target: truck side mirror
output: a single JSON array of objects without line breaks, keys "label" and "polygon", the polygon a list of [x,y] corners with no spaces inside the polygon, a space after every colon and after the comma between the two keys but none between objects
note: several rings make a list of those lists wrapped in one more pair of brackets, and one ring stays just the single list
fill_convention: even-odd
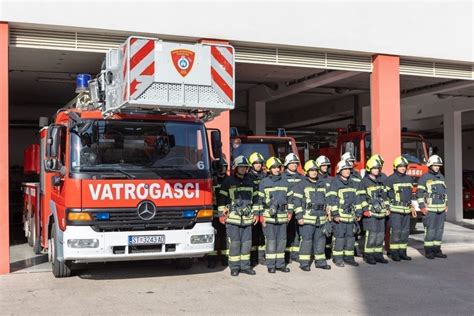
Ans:
[{"label": "truck side mirror", "polygon": [[352,141],[345,143],[345,152],[349,152],[353,155],[355,156],[354,150],[354,146],[355,147],[353,142]]},{"label": "truck side mirror", "polygon": [[222,147],[221,136],[220,131],[216,130],[213,130],[211,133],[211,143],[213,155],[214,158],[220,160],[222,157]]},{"label": "truck side mirror", "polygon": [[47,134],[45,149],[45,154],[44,167],[47,172],[52,172],[60,170],[61,166],[60,165],[59,158],[60,134],[60,130],[61,126],[55,125],[50,125],[48,129]]},{"label": "truck side mirror", "polygon": [[430,158],[433,154],[433,147],[431,146],[430,145],[428,151],[428,155]]},{"label": "truck side mirror", "polygon": [[223,166],[221,160],[222,159],[216,159],[212,161],[211,164],[213,176],[217,176],[218,172],[219,173]]}]

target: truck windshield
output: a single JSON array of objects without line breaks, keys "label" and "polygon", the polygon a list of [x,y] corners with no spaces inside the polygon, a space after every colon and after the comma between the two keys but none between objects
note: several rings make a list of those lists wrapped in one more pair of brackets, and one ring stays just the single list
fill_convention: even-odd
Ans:
[{"label": "truck windshield", "polygon": [[279,140],[261,139],[254,139],[250,140],[248,139],[234,138],[231,142],[231,158],[233,159],[239,155],[243,155],[248,158],[253,152],[258,152],[264,156],[265,160],[273,156],[277,157],[284,160],[285,156],[293,151],[291,145],[289,141],[283,139]]},{"label": "truck windshield", "polygon": [[208,177],[209,171],[208,154],[203,124],[190,122],[162,122],[111,120],[96,120],[91,123],[89,127],[79,133],[75,130],[71,131],[71,171],[76,172],[115,172],[132,177],[149,177],[170,178],[199,178]]},{"label": "truck windshield", "polygon": [[[409,136],[402,136],[401,141],[401,151],[402,155],[406,158],[409,163],[421,164],[425,158],[425,150],[423,145],[424,143],[422,139],[417,137]],[[366,135],[365,142],[365,149],[366,159],[369,159],[372,154],[371,151],[371,139],[370,135]]]}]

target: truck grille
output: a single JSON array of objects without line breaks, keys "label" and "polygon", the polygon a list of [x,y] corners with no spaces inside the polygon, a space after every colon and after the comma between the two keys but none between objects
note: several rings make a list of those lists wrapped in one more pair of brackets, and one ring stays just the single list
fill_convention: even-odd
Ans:
[{"label": "truck grille", "polygon": [[[196,217],[188,218],[183,217],[183,209],[161,209],[157,208],[155,217],[150,220],[143,220],[138,216],[136,207],[129,209],[86,210],[92,214],[93,222],[90,226],[96,231],[135,231],[158,230],[192,229],[196,221]],[[105,212],[109,213],[109,219],[98,219],[98,214]]]}]

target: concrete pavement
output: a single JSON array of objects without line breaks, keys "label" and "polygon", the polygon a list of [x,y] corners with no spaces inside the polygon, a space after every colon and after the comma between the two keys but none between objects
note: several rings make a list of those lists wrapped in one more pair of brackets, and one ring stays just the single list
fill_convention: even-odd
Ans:
[{"label": "concrete pavement", "polygon": [[413,256],[414,261],[372,266],[362,263],[360,267],[334,268],[330,271],[313,270],[308,273],[300,271],[296,263],[290,265],[291,273],[270,275],[263,266],[257,266],[257,276],[242,275],[236,278],[229,275],[228,269],[208,270],[203,262],[196,262],[191,270],[177,270],[169,263],[156,261],[106,264],[95,264],[78,271],[76,276],[66,279],[55,279],[49,271],[28,268],[19,270],[15,273],[0,277],[0,314],[46,314],[54,311],[71,314],[165,314],[306,314],[310,313],[392,315],[472,315],[474,310],[474,230],[447,223],[445,250],[449,259],[426,260],[419,251],[422,234],[411,235],[409,254]]}]

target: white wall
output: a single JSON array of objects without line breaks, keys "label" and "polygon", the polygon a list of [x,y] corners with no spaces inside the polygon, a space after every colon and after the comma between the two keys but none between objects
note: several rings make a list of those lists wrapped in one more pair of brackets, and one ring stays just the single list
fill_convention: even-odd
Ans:
[{"label": "white wall", "polygon": [[48,25],[81,27],[94,29],[115,30],[196,38],[214,38],[245,42],[265,43],[367,52],[474,62],[473,43],[473,26],[474,6],[471,0],[443,1],[390,1],[386,0],[372,1],[288,1],[284,2],[266,1],[157,1],[130,1],[117,4],[110,1],[100,0],[86,2],[77,0],[65,1],[28,1],[0,0],[0,20],[22,23],[34,23]]}]

